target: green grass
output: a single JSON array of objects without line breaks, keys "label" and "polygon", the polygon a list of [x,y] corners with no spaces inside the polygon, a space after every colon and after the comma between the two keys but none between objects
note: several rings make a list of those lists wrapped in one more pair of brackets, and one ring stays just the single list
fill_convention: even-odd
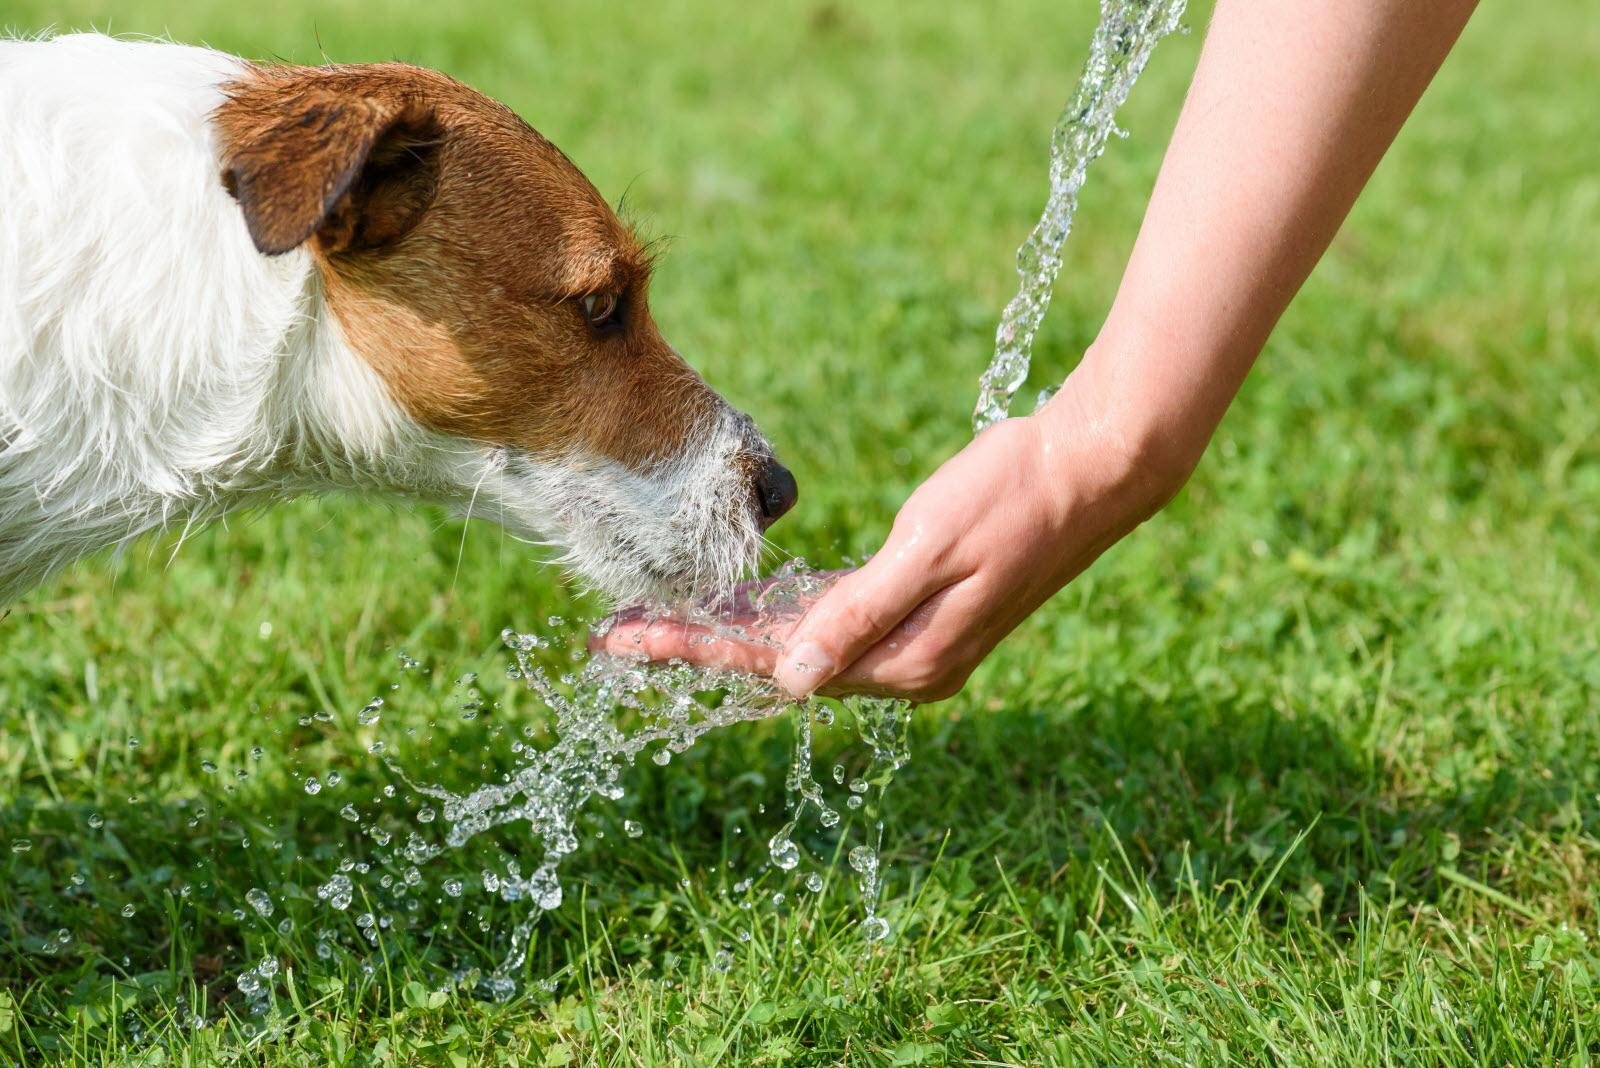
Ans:
[{"label": "green grass", "polygon": [[[1600,159],[1592,101],[1600,28],[1579,3],[1485,7],[1273,341],[1189,489],[999,649],[960,698],[916,714],[912,760],[887,798],[890,946],[864,956],[848,868],[837,862],[821,895],[799,893],[760,864],[781,803],[789,726],[765,723],[715,735],[667,768],[638,768],[624,802],[597,807],[561,909],[540,923],[520,995],[499,1005],[451,988],[448,967],[501,949],[510,913],[431,891],[387,932],[375,972],[314,953],[314,930],[342,924],[308,890],[369,845],[337,811],[391,781],[354,725],[355,709],[395,680],[397,649],[429,662],[390,702],[387,731],[427,730],[461,670],[500,678],[499,629],[599,610],[493,528],[365,502],[303,502],[206,530],[173,555],[171,538],[83,564],[20,602],[0,624],[0,1019],[0,1062],[530,1064],[1587,1063],[1599,1040],[1596,884],[1600,876],[1600,411],[1593,398],[1600,353]],[[652,299],[667,336],[776,440],[804,490],[778,541],[821,566],[872,550],[908,489],[960,445],[1016,247],[1042,201],[1046,134],[1088,42],[1093,4],[689,3],[317,5],[6,0],[0,24],[163,32],[257,56],[409,59],[445,69],[516,106],[654,234],[673,236]],[[1163,45],[1123,117],[1131,133],[1093,171],[1039,359],[1041,383],[1065,374],[1107,307],[1198,47],[1198,34]],[[431,733],[430,776],[461,787],[505,766],[501,729],[523,726],[510,704],[502,713]],[[273,1030],[257,1034],[234,984],[239,968],[270,955],[282,960]],[[236,910],[250,886],[272,887],[289,934]],[[842,727],[823,736],[821,764],[861,758]],[[345,781],[308,796],[301,780],[333,770]],[[37,948],[60,927],[73,939],[53,955]],[[742,910],[783,887],[792,904]]]}]

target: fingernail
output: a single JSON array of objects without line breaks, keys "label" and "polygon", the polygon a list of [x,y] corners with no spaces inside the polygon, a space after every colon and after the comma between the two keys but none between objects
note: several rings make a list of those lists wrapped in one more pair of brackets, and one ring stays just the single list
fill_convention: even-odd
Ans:
[{"label": "fingernail", "polygon": [[803,698],[808,696],[835,674],[837,669],[830,655],[816,642],[806,641],[789,651],[774,670],[774,677],[779,684],[794,697]]}]

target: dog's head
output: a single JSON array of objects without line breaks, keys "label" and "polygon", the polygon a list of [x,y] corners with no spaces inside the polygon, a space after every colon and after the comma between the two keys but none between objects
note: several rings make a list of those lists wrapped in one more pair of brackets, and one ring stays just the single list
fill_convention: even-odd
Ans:
[{"label": "dog's head", "polygon": [[270,256],[305,247],[314,259],[330,313],[344,342],[375,372],[406,416],[444,441],[455,458],[398,477],[400,488],[453,501],[565,550],[565,563],[617,599],[720,591],[755,561],[762,531],[795,502],[795,484],[749,418],[729,407],[661,337],[647,307],[649,256],[576,166],[510,109],[437,72],[394,63],[358,66],[257,68],[229,86],[216,116],[224,186],[237,202],[257,250]]}]

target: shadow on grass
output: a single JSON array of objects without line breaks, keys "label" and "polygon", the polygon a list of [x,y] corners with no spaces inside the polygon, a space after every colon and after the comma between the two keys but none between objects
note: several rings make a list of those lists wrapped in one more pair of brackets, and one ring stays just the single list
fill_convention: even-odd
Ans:
[{"label": "shadow on grass", "polygon": [[[928,709],[915,719],[912,759],[885,799],[890,896],[953,870],[975,898],[1077,899],[1082,916],[1099,868],[1132,865],[1159,901],[1177,901],[1187,872],[1220,895],[1238,894],[1291,851],[1262,907],[1269,926],[1293,908],[1340,936],[1364,886],[1418,902],[1436,901],[1451,886],[1440,865],[1481,872],[1496,847],[1530,828],[1564,827],[1576,818],[1573,799],[1593,790],[1579,755],[1536,776],[1467,760],[1412,773],[1351,740],[1356,733],[1319,716],[1286,716],[1262,701],[1210,702],[1180,695],[1156,700],[1132,686],[1095,694],[1071,712],[1011,708],[959,715],[952,709]],[[470,893],[460,898],[438,892],[449,876],[475,880],[483,867],[521,851],[525,871],[538,861],[516,825],[427,864],[410,903],[359,902],[336,916],[314,891],[344,861],[377,863],[373,837],[339,813],[344,805],[376,798],[393,779],[376,760],[347,768],[340,786],[309,797],[297,777],[259,774],[234,789],[162,801],[110,798],[92,804],[40,794],[0,808],[0,822],[29,848],[0,856],[0,989],[46,989],[35,1025],[49,1031],[75,1013],[93,1022],[121,1005],[105,993],[112,979],[158,997],[204,988],[211,1009],[232,998],[237,971],[264,953],[312,964],[330,931],[344,950],[366,950],[353,919],[367,908],[394,917],[381,954],[404,974],[443,972],[502,959],[506,932],[526,909]],[[581,824],[587,843],[564,869],[567,903],[539,923],[527,975],[568,974],[590,954],[593,913],[616,925],[607,952],[616,967],[647,966],[666,953],[703,951],[705,917],[738,905],[739,881],[766,873],[766,838],[780,825],[791,728],[784,722],[717,734],[666,767],[640,764],[621,803],[595,803]],[[863,757],[842,725],[817,736],[818,779],[837,761],[854,769]],[[488,782],[480,751],[467,744],[431,776],[441,782]],[[804,839],[808,866],[837,854],[839,833],[861,833],[855,820]],[[244,902],[251,887],[265,887],[276,904],[264,918]],[[397,836],[411,811],[403,797],[382,810]],[[624,819],[644,825],[644,837],[626,838]],[[857,908],[846,893],[827,907]],[[405,863],[390,863],[389,874],[403,880]]]},{"label": "shadow on grass", "polygon": [[[890,803],[899,836],[922,841],[922,855],[950,827],[949,854],[993,854],[1016,886],[1046,886],[1088,875],[1096,863],[1122,868],[1116,842],[1160,899],[1191,871],[1202,887],[1244,886],[1285,854],[1303,831],[1305,837],[1284,864],[1277,881],[1285,892],[1310,891],[1315,909],[1332,928],[1355,914],[1359,890],[1433,903],[1451,884],[1439,871],[1488,869],[1494,849],[1530,830],[1546,833],[1582,829],[1581,799],[1595,792],[1594,764],[1577,745],[1560,759],[1515,770],[1475,752],[1467,742],[1427,767],[1398,767],[1376,747],[1351,740],[1357,732],[1320,716],[1286,715],[1262,701],[1215,702],[1179,695],[1157,701],[1131,687],[1094,695],[1071,715],[1011,708],[953,718],[932,711],[921,718],[916,755]],[[1271,894],[1265,907],[1282,909],[1283,897]]]}]

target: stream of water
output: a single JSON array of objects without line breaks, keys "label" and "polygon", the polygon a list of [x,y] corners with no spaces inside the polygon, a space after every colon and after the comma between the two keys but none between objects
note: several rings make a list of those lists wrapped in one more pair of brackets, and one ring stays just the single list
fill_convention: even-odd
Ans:
[{"label": "stream of water", "polygon": [[1103,152],[1112,133],[1120,134],[1114,118],[1148,62],[1157,42],[1179,28],[1187,0],[1100,0],[1101,15],[1078,86],[1052,131],[1049,159],[1049,191],[1041,217],[1017,253],[1018,292],[1004,308],[996,333],[995,354],[981,377],[973,418],[975,434],[1009,416],[1014,396],[1027,381],[1034,339],[1050,304],[1053,286],[1062,264],[1061,249],[1071,231],[1079,197],[1090,166]]}]

